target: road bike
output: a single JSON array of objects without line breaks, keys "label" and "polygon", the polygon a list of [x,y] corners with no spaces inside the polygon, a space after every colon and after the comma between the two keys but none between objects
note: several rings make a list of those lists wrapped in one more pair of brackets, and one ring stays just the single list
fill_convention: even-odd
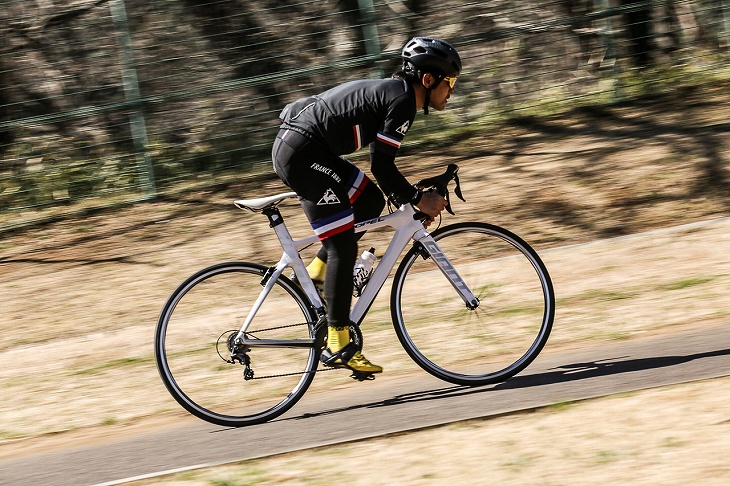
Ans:
[{"label": "road bike", "polygon": [[[299,252],[319,241],[315,235],[293,239],[277,206],[297,194],[289,192],[268,197],[234,201],[237,207],[265,215],[283,250],[280,260],[272,265],[244,262],[228,262],[210,266],[189,277],[172,294],[160,313],[155,336],[155,356],[161,378],[174,399],[191,414],[216,425],[239,427],[270,421],[287,411],[304,395],[317,372],[333,369],[320,364],[320,354],[326,344],[326,307],[320,292],[310,278]],[[504,228],[481,222],[464,222],[447,225],[430,232],[424,226],[424,216],[408,203],[387,214],[355,224],[356,233],[383,227],[394,228],[392,238],[351,311],[353,343],[362,348],[362,334],[358,328],[404,251],[391,283],[390,312],[396,335],[408,355],[424,370],[442,380],[459,385],[480,386],[502,382],[523,370],[536,358],[547,342],[553,323],[555,298],[550,276],[538,254],[525,241]],[[423,190],[437,190],[447,198],[447,211],[452,212],[447,185],[454,181],[454,193],[463,200],[456,165],[451,164],[443,174],[420,181],[417,186]],[[352,373],[359,380],[372,378],[366,374]],[[293,270],[294,279],[284,274]]]}]

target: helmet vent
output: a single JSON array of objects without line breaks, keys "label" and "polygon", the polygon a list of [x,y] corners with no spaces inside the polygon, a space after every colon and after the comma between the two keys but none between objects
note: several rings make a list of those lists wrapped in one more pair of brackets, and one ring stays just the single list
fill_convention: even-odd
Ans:
[{"label": "helmet vent", "polygon": [[402,52],[403,62],[412,64],[414,72],[418,71],[423,72],[440,73],[444,75],[458,74],[461,70],[461,61],[459,56],[455,49],[446,42],[438,39],[423,37],[415,37],[407,43]]}]

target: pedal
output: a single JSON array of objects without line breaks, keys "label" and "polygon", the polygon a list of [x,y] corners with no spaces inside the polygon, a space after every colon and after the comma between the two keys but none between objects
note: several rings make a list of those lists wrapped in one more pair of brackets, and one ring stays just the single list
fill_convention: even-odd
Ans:
[{"label": "pedal", "polygon": [[348,368],[346,364],[358,350],[355,344],[351,342],[339,351],[333,353],[327,347],[322,351],[320,357],[320,361],[326,366],[338,368]]},{"label": "pedal", "polygon": [[362,382],[363,381],[371,381],[375,379],[375,377],[373,373],[369,372],[362,372],[353,370],[351,375],[349,376],[352,378]]},{"label": "pedal", "polygon": [[347,366],[341,363],[337,363],[330,361],[331,362],[326,362],[322,360],[321,359],[321,363],[326,367],[334,369],[349,369]]},{"label": "pedal", "polygon": [[320,362],[326,367],[334,369],[350,369],[340,361],[338,356],[333,356],[325,357],[324,355],[320,357]]},{"label": "pedal", "polygon": [[[324,365],[328,367],[335,368],[343,368],[345,367],[341,362],[337,363],[339,357],[337,354],[329,352],[329,350],[325,348],[322,352],[320,356],[320,362]],[[326,336],[325,338],[325,346],[326,344]]]}]

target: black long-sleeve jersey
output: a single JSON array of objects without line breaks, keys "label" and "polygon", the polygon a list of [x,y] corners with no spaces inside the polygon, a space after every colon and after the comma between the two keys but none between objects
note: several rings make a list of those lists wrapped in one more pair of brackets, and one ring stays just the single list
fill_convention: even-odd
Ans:
[{"label": "black long-sleeve jersey", "polygon": [[286,106],[280,115],[284,127],[297,131],[324,145],[335,155],[349,154],[370,144],[371,171],[384,192],[402,203],[414,200],[419,192],[408,182],[395,165],[395,157],[403,139],[413,122],[417,110],[413,88],[408,82],[400,79],[384,79],[380,80],[364,80],[349,82],[333,88],[315,96],[300,99]]}]

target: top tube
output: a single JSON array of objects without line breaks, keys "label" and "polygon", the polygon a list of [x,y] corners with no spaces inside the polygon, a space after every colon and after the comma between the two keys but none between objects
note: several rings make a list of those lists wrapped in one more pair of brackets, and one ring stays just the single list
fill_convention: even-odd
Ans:
[{"label": "top tube", "polygon": [[[389,226],[396,229],[414,221],[414,217],[416,213],[415,209],[409,204],[405,204],[392,213],[355,223],[354,227],[355,233],[360,233],[377,228]],[[299,239],[295,239],[294,243],[297,249],[300,250],[319,241],[317,235],[313,235]]]}]

